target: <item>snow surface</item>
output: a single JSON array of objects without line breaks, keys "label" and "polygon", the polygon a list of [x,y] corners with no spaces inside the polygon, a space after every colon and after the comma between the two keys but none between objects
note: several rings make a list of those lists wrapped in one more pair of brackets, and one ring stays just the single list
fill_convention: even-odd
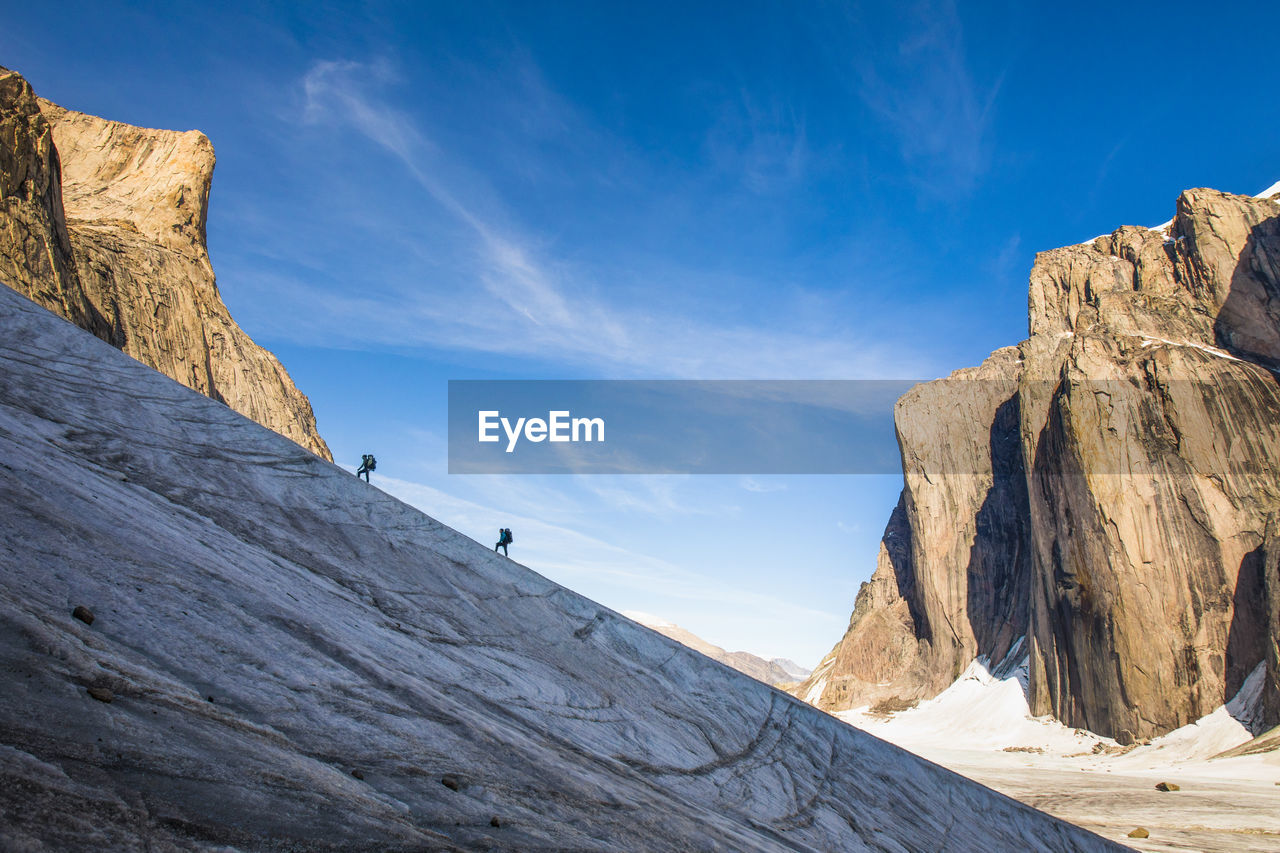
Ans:
[{"label": "snow surface", "polygon": [[829,655],[820,662],[813,672],[812,676],[813,680],[812,685],[803,698],[806,703],[815,704],[819,701],[829,681],[830,673],[834,666],[836,659],[834,653]]},{"label": "snow surface", "polygon": [[1280,194],[1280,181],[1278,181],[1254,197],[1259,198],[1269,198],[1278,194]]},{"label": "snow surface", "polygon": [[[889,741],[917,750],[932,748],[986,750],[1034,748],[1065,756],[1092,749],[1094,745],[1116,746],[1114,741],[1084,730],[1068,727],[1050,716],[1034,717],[1027,702],[1028,662],[1026,658],[993,673],[985,657],[974,660],[953,684],[934,698],[892,715],[873,715],[867,706],[835,714],[840,718]],[[1230,701],[1202,719],[1167,734],[1122,756],[1131,765],[1159,753],[1157,765],[1208,758],[1250,740],[1256,734],[1250,729],[1265,676],[1265,666],[1259,662],[1236,696]],[[1010,654],[1020,654],[1019,647]]]},{"label": "snow surface", "polygon": [[[1009,747],[1031,747],[1065,753],[1090,748],[1099,738],[1095,735],[1068,727],[1050,717],[1038,718],[1031,715],[1026,697],[1027,659],[1023,657],[999,676],[993,673],[986,658],[975,659],[954,683],[939,695],[912,708],[886,717],[871,714],[868,707],[837,713],[840,718],[889,741],[917,750],[929,748],[999,750]],[[1021,654],[1020,644],[1010,654]]]},{"label": "snow surface", "polygon": [[1157,337],[1143,336],[1141,344],[1144,348],[1162,344],[1178,347],[1190,347],[1220,358],[1245,363],[1241,359],[1222,349],[1204,344],[1188,341],[1176,341]]},{"label": "snow surface", "polygon": [[[227,409],[165,378],[13,293],[0,287],[0,672],[0,849],[581,850],[1101,850],[1114,845],[902,751],[650,631],[512,562]],[[91,627],[70,617],[80,603],[97,614]],[[110,704],[89,697],[90,686],[110,689]]]},{"label": "snow surface", "polygon": [[1177,347],[1187,347],[1195,349],[1218,358],[1238,362],[1263,369],[1273,373],[1280,373],[1280,370],[1273,369],[1256,363],[1243,360],[1220,348],[1200,343],[1189,341],[1178,341],[1156,337],[1146,336],[1141,336],[1141,347],[1146,348],[1159,345],[1165,345]]},{"label": "snow surface", "polygon": [[1155,766],[1206,760],[1252,739],[1257,732],[1253,730],[1253,722],[1259,718],[1258,708],[1265,677],[1265,663],[1259,662],[1233,699],[1201,719],[1173,731],[1117,759],[1117,763],[1128,765]]},{"label": "snow surface", "polygon": [[[911,709],[886,716],[872,715],[867,707],[836,713],[840,719],[976,780],[1063,817],[1146,850],[1256,851],[1280,850],[1280,752],[1215,760],[1215,756],[1252,739],[1266,667],[1260,662],[1232,700],[1201,719],[1142,745],[1124,749],[1108,738],[1066,726],[1051,717],[1032,717],[1026,697],[1027,663],[1026,658],[992,669],[984,658],[973,662],[947,690]],[[1154,789],[1158,781],[1175,781],[1184,789],[1172,798]],[[1150,839],[1132,842],[1125,836],[1135,825],[1150,829]]]}]

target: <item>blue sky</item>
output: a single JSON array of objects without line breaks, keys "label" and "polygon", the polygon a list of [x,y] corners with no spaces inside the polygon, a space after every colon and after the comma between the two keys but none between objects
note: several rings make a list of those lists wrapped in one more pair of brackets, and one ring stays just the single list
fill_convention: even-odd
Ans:
[{"label": "blue sky", "polygon": [[445,382],[463,378],[929,378],[969,364],[1026,336],[1026,279],[1035,251],[1081,241],[1124,224],[1154,224],[1170,218],[1178,191],[1195,185],[1253,194],[1280,178],[1280,71],[1273,54],[1280,10],[1275,4],[810,3],[497,3],[143,4],[4,3],[0,63],[24,73],[40,94],[68,107],[144,126],[204,130],[218,150],[208,238],[223,297],[244,329],[279,355],[315,406],[321,430],[343,464],[377,452],[379,484],[486,543],[504,523],[517,531],[511,556],[615,608],[651,611],[722,645],[814,663],[840,636],[900,486],[897,477],[448,477],[444,467]]}]

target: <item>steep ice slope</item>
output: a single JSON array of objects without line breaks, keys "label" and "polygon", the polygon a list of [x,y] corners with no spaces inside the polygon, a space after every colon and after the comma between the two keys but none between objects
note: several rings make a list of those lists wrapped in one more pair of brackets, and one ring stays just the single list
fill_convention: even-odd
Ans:
[{"label": "steep ice slope", "polygon": [[[1095,850],[1114,846],[905,753],[649,631],[497,555],[252,422],[141,365],[7,289],[0,288],[0,666],[0,849],[246,849],[419,850],[424,849],[819,850]],[[71,618],[78,603],[96,612],[91,627]],[[109,704],[90,697],[90,687],[111,690]]]}]

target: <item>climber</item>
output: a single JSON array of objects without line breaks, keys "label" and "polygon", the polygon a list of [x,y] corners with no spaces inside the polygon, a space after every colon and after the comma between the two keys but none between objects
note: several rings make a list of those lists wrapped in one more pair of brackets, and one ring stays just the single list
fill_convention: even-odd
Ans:
[{"label": "climber", "polygon": [[510,528],[501,528],[499,540],[495,547],[495,552],[501,547],[505,556],[509,556],[508,549],[508,545],[513,542],[513,537]]},{"label": "climber", "polygon": [[363,454],[360,468],[355,472],[358,479],[363,473],[366,482],[369,482],[369,472],[376,470],[376,458],[371,454]]}]

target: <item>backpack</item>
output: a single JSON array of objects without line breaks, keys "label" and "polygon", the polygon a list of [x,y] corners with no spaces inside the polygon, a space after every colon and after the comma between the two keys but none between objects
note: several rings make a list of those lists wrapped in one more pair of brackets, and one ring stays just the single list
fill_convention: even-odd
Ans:
[{"label": "backpack", "polygon": [[366,456],[366,464],[367,470],[372,471],[376,469],[376,460],[372,454]]},{"label": "backpack", "polygon": [[510,529],[505,529],[504,533],[505,537],[505,542],[508,544],[512,544],[514,540]]}]

